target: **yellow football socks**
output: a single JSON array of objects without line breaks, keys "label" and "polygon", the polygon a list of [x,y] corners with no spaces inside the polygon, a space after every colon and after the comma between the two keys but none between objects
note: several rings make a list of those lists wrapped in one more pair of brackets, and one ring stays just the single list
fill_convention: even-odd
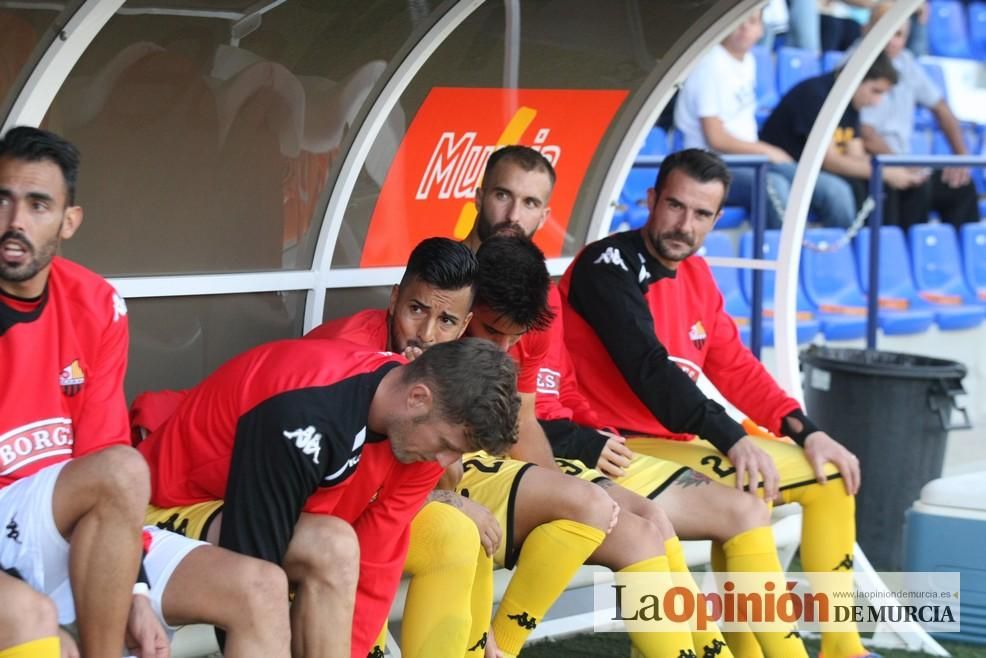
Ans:
[{"label": "yellow football socks", "polygon": [[472,589],[477,570],[477,557],[482,551],[476,526],[470,518],[456,508],[443,503],[431,502],[424,506],[412,522],[410,543],[404,571],[411,575],[403,616],[401,643],[402,653],[409,658],[461,658],[465,653],[472,623]]},{"label": "yellow football socks", "polygon": [[[624,568],[613,575],[616,583],[625,587],[621,591],[621,601],[639,601],[643,595],[658,595],[669,590],[674,586],[670,575],[668,558],[663,555],[646,559]],[[663,627],[661,632],[643,631],[636,631],[629,628],[628,633],[635,650],[644,658],[665,658],[692,657],[696,656],[692,636],[686,623],[676,623],[665,619],[661,623]],[[621,578],[622,575],[648,574],[646,585],[642,583],[639,576],[627,579]],[[629,612],[624,609],[621,613],[625,615]]]},{"label": "yellow football socks", "polygon": [[[786,503],[789,499],[801,504],[803,509],[803,528],[800,555],[804,572],[827,572],[844,576],[844,584],[840,583],[837,587],[848,591],[852,589],[853,558],[855,535],[855,498],[846,492],[844,481],[832,478],[824,485],[816,483],[782,492]],[[869,654],[861,642],[858,632],[848,622],[839,625],[843,632],[837,632],[822,626],[822,653],[828,658],[847,658]]]},{"label": "yellow football socks", "polygon": [[557,520],[539,526],[529,533],[522,546],[514,574],[494,616],[493,629],[498,648],[505,654],[516,656],[526,640],[548,609],[565,589],[572,577],[605,538],[605,532],[597,528],[569,520]]},{"label": "yellow football socks", "polygon": [[[775,591],[783,592],[785,587],[783,572],[777,556],[775,543],[772,530],[768,525],[748,530],[733,537],[723,544],[723,549],[727,570],[732,573],[753,572],[776,573]],[[753,631],[764,655],[770,658],[809,658],[796,627],[787,632]],[[739,651],[736,646],[730,645],[738,655],[748,655]],[[737,638],[740,644],[748,644],[748,639]],[[733,638],[728,634],[731,643]]]},{"label": "yellow football socks", "polygon": [[60,639],[56,636],[52,636],[20,644],[0,651],[0,658],[59,658],[61,654],[60,645]]}]

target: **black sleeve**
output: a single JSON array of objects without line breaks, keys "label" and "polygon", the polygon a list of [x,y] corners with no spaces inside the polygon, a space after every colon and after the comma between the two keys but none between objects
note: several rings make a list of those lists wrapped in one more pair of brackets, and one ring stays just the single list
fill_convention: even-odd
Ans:
[{"label": "black sleeve", "polygon": [[578,460],[590,468],[595,468],[607,440],[605,436],[593,429],[581,426],[569,420],[563,419],[554,420],[539,420],[552,449],[554,455],[561,458]]},{"label": "black sleeve", "polygon": [[239,419],[226,489],[219,546],[244,554],[281,564],[301,512],[309,496],[316,490],[326,473],[333,473],[350,456],[328,438],[335,434],[324,418],[323,406],[319,406],[318,389],[301,389],[276,396],[262,403]]},{"label": "black sleeve", "polygon": [[632,390],[659,422],[672,432],[695,434],[709,441],[724,454],[746,433],[738,423],[729,417],[722,406],[705,396],[695,383],[670,359],[666,349],[657,338],[649,308],[640,285],[642,265],[638,254],[626,249],[619,250],[619,255],[607,250],[617,250],[612,242],[603,240],[586,248],[575,263],[570,283],[569,300],[571,307],[592,327]]},{"label": "black sleeve", "polygon": [[782,429],[785,435],[790,437],[799,446],[804,447],[807,437],[811,434],[820,429],[817,425],[806,416],[800,408],[789,413],[782,421]]}]

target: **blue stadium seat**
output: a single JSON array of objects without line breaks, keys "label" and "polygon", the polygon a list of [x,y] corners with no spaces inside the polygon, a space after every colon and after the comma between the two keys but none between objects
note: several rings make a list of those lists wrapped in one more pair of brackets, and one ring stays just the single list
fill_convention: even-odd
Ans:
[{"label": "blue stadium seat", "polygon": [[[821,325],[803,291],[799,282],[796,305],[797,316],[797,343],[804,344],[809,342],[821,331]],[[763,273],[763,304],[765,324],[769,323],[773,334],[774,289],[776,273],[766,269]],[[775,261],[779,248],[780,230],[766,230],[764,237],[763,257]],[[740,275],[741,285],[746,298],[752,300],[753,296],[753,270],[743,269]],[[740,257],[753,258],[753,232],[747,232],[742,235],[740,243]]]},{"label": "blue stadium seat", "polygon": [[951,57],[968,58],[973,55],[969,45],[969,37],[966,22],[966,14],[963,4],[958,0],[932,0],[930,4],[928,28],[929,49],[931,54],[940,56]]},{"label": "blue stadium seat", "polygon": [[968,22],[970,41],[974,56],[981,61],[986,60],[986,2],[977,1],[971,2],[968,6]]},{"label": "blue stadium seat", "polygon": [[742,224],[749,219],[749,210],[740,206],[724,206],[722,215],[715,226],[716,229],[721,230],[737,228]]},{"label": "blue stadium seat", "polygon": [[752,50],[756,65],[756,90],[758,123],[762,123],[779,101],[776,72],[773,53],[769,50],[762,46],[756,46]]},{"label": "blue stadium seat", "polygon": [[783,96],[792,87],[804,79],[815,76],[821,73],[821,66],[818,56],[812,51],[789,47],[785,47],[778,50],[777,61],[777,69],[778,91]]},{"label": "blue stadium seat", "polygon": [[976,294],[977,300],[981,303],[986,304],[986,222],[981,222],[975,223],[965,223],[961,229],[961,238],[965,277],[969,288]]},{"label": "blue stadium seat", "polygon": [[[821,251],[806,247],[802,253],[802,278],[808,299],[820,310],[823,323],[827,314],[865,317],[867,301],[859,286],[856,261],[852,249],[848,246],[834,251]],[[887,334],[907,334],[925,332],[934,321],[934,316],[929,311],[881,309],[878,318],[880,328]],[[809,243],[822,248],[844,239],[845,232],[841,229],[821,228],[807,230],[805,236]]]},{"label": "blue stadium seat", "polygon": [[[945,82],[943,70],[939,64],[934,62],[923,61],[922,65],[925,71],[935,84],[942,92],[947,102],[947,88]],[[915,107],[915,128],[927,129],[938,128],[937,120],[929,108],[922,106]]]},{"label": "blue stadium seat", "polygon": [[827,51],[822,54],[821,66],[823,72],[827,73],[832,71],[839,67],[845,58],[845,52],[841,51]]},{"label": "blue stadium seat", "polygon": [[659,126],[655,126],[650,130],[638,155],[653,156],[661,156],[668,154],[668,136],[666,131]]},{"label": "blue stadium seat", "polygon": [[963,267],[955,228],[951,224],[918,224],[910,227],[909,234],[915,281],[919,296],[929,301],[957,306],[976,303],[976,297],[966,283],[962,273]]},{"label": "blue stadium seat", "polygon": [[625,182],[619,197],[618,209],[614,213],[610,228],[611,232],[641,228],[646,222],[649,215],[647,204],[647,190],[653,186],[658,171],[651,167],[632,167]]},{"label": "blue stadium seat", "polygon": [[[725,310],[736,322],[743,344],[750,346],[750,330],[751,308],[740,286],[740,270],[732,267],[711,267],[712,273],[723,296]],[[725,233],[710,232],[707,236],[703,246],[698,253],[700,256],[731,257],[736,256],[731,236]],[[763,346],[773,346],[773,324],[765,321],[763,325],[762,342]]]},{"label": "blue stadium seat", "polygon": [[[913,282],[907,243],[903,232],[898,226],[886,226],[881,228],[879,280],[881,308],[901,308],[928,311],[934,314],[935,321],[942,330],[956,330],[977,327],[986,317],[986,313],[981,306],[968,304],[954,305],[935,304],[919,297]],[[868,294],[870,239],[870,230],[866,228],[859,233],[854,244],[859,265],[861,289]]]}]

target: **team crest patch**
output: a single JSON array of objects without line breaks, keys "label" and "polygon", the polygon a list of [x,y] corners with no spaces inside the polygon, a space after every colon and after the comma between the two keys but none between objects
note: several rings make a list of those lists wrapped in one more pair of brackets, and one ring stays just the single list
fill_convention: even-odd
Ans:
[{"label": "team crest patch", "polygon": [[71,397],[78,394],[85,382],[85,376],[77,359],[61,370],[59,378],[59,384],[65,395]]},{"label": "team crest patch", "polygon": [[701,321],[697,321],[689,330],[689,338],[698,351],[703,349],[707,340],[707,335],[703,325],[702,325]]}]

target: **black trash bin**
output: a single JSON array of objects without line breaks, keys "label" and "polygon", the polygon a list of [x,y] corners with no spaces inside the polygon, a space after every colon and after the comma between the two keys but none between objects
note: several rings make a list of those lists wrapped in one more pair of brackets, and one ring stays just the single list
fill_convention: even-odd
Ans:
[{"label": "black trash bin", "polygon": [[[947,434],[950,430],[970,428],[967,412],[956,404],[955,396],[964,393],[962,381],[967,371],[962,363],[922,356],[869,350],[812,346],[801,354],[804,377],[803,383],[807,413],[818,425],[856,454],[861,463],[862,484],[856,503],[857,540],[877,570],[899,570],[902,565],[902,531],[905,512],[919,496],[922,486],[941,475]],[[952,422],[953,410],[963,419],[957,423]]]}]

